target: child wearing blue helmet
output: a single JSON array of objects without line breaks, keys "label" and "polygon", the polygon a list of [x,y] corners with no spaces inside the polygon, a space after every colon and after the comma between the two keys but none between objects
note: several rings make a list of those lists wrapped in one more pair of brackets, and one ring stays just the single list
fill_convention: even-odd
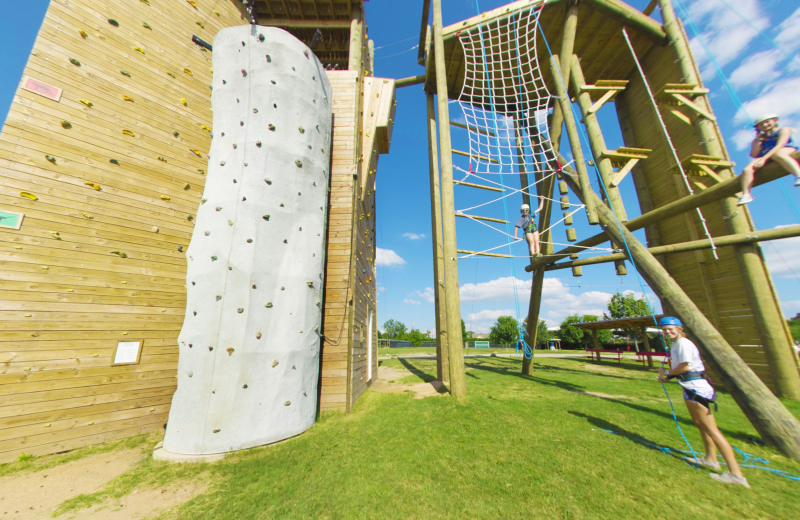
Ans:
[{"label": "child wearing blue helmet", "polygon": [[676,378],[683,389],[683,398],[694,423],[700,431],[705,448],[706,456],[690,461],[715,470],[720,470],[720,464],[717,460],[717,448],[727,464],[729,471],[722,474],[710,473],[711,477],[719,482],[737,484],[750,487],[737,462],[732,447],[719,430],[710,409],[710,404],[715,403],[715,390],[704,375],[705,368],[696,345],[685,336],[681,322],[675,317],[663,317],[659,323],[665,336],[671,340],[670,357],[670,370],[665,370],[663,366],[659,369],[658,381],[664,383]]}]

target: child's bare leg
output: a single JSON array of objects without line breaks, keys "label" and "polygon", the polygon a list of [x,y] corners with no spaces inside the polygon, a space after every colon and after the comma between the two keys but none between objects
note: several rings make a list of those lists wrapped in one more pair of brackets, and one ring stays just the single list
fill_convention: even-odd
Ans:
[{"label": "child's bare leg", "polygon": [[534,242],[533,235],[529,233],[526,233],[526,240],[529,246],[529,253],[531,257],[535,257],[536,253]]},{"label": "child's bare leg", "polygon": [[731,446],[719,430],[716,424],[714,417],[708,408],[694,401],[685,401],[694,422],[698,425],[699,429],[711,438],[728,466],[731,473],[737,477],[744,478],[741,470],[735,458],[735,454]]},{"label": "child's bare leg", "polygon": [[536,254],[540,254],[541,250],[541,248],[539,240],[539,233],[540,232],[536,231],[533,234],[533,242]]},{"label": "child's bare leg", "polygon": [[751,161],[744,169],[741,175],[742,190],[745,195],[749,195],[754,182],[754,178],[755,170],[752,165],[755,161]]},{"label": "child's bare leg", "polygon": [[797,177],[800,177],[800,164],[790,155],[795,151],[790,148],[783,147],[771,157],[771,158],[785,169]]}]

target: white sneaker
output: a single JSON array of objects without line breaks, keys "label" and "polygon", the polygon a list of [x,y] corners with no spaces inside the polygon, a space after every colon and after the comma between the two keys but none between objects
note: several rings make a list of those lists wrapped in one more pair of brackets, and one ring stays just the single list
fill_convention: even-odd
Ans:
[{"label": "white sneaker", "polygon": [[754,200],[754,198],[749,194],[743,194],[739,199],[737,203],[738,206],[744,205]]},{"label": "white sneaker", "polygon": [[800,176],[798,176],[794,184],[795,187],[800,187]]},{"label": "white sneaker", "polygon": [[750,488],[749,484],[746,478],[742,477],[742,478],[737,477],[730,472],[726,472],[721,474],[711,473],[708,475],[713,479],[719,482],[724,483],[736,484],[741,485],[745,487]]},{"label": "white sneaker", "polygon": [[684,457],[684,460],[690,463],[716,470],[719,470],[721,467],[720,463],[716,461],[711,461],[705,457],[700,457],[696,459],[692,457]]}]

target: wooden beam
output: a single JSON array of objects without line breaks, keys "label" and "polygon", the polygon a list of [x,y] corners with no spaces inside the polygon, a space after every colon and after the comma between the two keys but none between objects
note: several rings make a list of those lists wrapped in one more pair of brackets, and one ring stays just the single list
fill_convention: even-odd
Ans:
[{"label": "wooden beam", "polygon": [[493,132],[488,130],[481,129],[463,124],[454,121],[450,121],[450,124],[457,127],[490,136],[494,137],[497,135]]},{"label": "wooden beam", "polygon": [[452,149],[452,153],[458,155],[476,159],[476,160],[480,160],[494,164],[498,164],[497,160],[491,158],[478,155],[471,154],[463,151]]},{"label": "wooden beam", "polygon": [[[800,225],[794,225],[745,234],[727,235],[713,238],[715,247],[721,247],[775,240],[800,236]],[[708,238],[692,241],[648,248],[648,252],[652,255],[668,254],[709,249],[713,246]],[[570,268],[574,266],[592,265],[610,262],[627,258],[626,253],[616,253],[608,255],[604,255],[567,262],[549,265],[545,267],[546,271]]]},{"label": "wooden beam", "polygon": [[358,70],[360,75],[362,64],[362,53],[363,25],[360,8],[352,12],[351,18],[348,24],[350,28],[350,42],[349,55],[348,70]]},{"label": "wooden beam", "polygon": [[[671,308],[689,331],[697,338],[705,358],[714,368],[726,388],[760,435],[766,442],[776,447],[783,455],[800,462],[800,423],[772,393],[715,328],[666,270],[626,227],[619,225],[612,212],[597,199],[595,205],[601,225],[612,239],[620,243],[627,243],[639,271],[655,293]],[[576,193],[582,194],[573,169],[565,166],[564,179]],[[590,196],[598,198],[592,191]]]},{"label": "wooden beam", "polygon": [[455,216],[457,217],[468,218],[472,219],[492,222],[499,223],[507,224],[510,222],[503,220],[490,217],[486,217],[473,215],[464,214],[456,211]]},{"label": "wooden beam", "polygon": [[[447,317],[446,331],[449,355],[450,381],[449,389],[452,396],[461,397],[466,395],[466,387],[461,328],[460,298],[458,276],[455,217],[452,177],[452,150],[449,124],[439,124],[442,203],[442,215],[445,282]],[[434,63],[435,69],[439,122],[450,122],[447,87],[446,64],[444,60],[444,49],[441,0],[433,0],[433,21]]]},{"label": "wooden beam", "polygon": [[520,181],[522,192],[522,203],[525,204],[530,205],[530,196],[528,192],[529,181],[526,169],[526,156],[522,131],[523,131],[520,119],[514,118],[514,124],[519,174],[520,174]]},{"label": "wooden beam", "polygon": [[439,183],[439,163],[435,114],[435,102],[433,93],[426,93],[427,106],[430,183],[432,236],[434,267],[434,291],[437,361],[437,380],[444,382],[449,381],[449,365],[448,360],[447,335],[442,333],[446,324],[442,232],[441,195]]},{"label": "wooden beam", "polygon": [[648,37],[661,45],[667,45],[667,35],[662,25],[648,16],[634,8],[619,0],[586,0],[586,3],[594,7],[599,11],[606,15],[616,19],[622,23],[627,27],[632,28]]},{"label": "wooden beam", "polygon": [[[696,193],[660,207],[625,223],[626,228],[631,232],[657,223],[662,220],[668,219],[707,204],[731,197],[741,190],[741,182],[738,177],[734,177]],[[580,253],[587,247],[593,247],[609,239],[607,234],[603,232],[562,250],[546,260],[539,260],[526,267],[526,271],[530,272],[539,267],[559,260],[574,253]],[[790,173],[778,165],[771,163],[760,169],[753,186],[758,186],[782,178]],[[795,152],[792,156],[800,160],[800,152]],[[745,229],[737,232],[747,232],[752,230]]]},{"label": "wooden beam", "polygon": [[351,28],[351,24],[349,20],[325,20],[303,19],[279,18],[262,18],[258,20],[260,26],[295,28],[305,28],[314,29],[318,28],[325,29],[347,29]]},{"label": "wooden beam", "polygon": [[497,192],[504,192],[505,190],[498,188],[477,184],[465,182],[461,181],[453,180],[453,185],[459,185],[471,187]]},{"label": "wooden beam", "polygon": [[650,2],[645,8],[642,12],[644,15],[649,16],[653,13],[658,4],[658,0],[651,0]]},{"label": "wooden beam", "polygon": [[430,0],[423,0],[422,17],[419,42],[418,59],[418,64],[423,65],[425,64],[425,58],[427,31],[430,9]]},{"label": "wooden beam", "polygon": [[421,84],[425,82],[425,75],[424,74],[420,75],[403,78],[397,79],[395,81],[395,88],[399,88]]},{"label": "wooden beam", "polygon": [[572,110],[570,99],[566,89],[569,77],[563,76],[558,60],[558,56],[554,55],[550,59],[550,63],[559,104],[562,112],[569,139],[575,166],[580,180],[580,189],[582,193],[582,200],[588,201],[585,209],[590,225],[599,223],[593,197],[588,196],[592,189],[585,162],[576,122]]},{"label": "wooden beam", "polygon": [[491,253],[485,252],[479,252],[467,250],[460,250],[460,249],[456,251],[459,253],[478,256],[494,257],[503,258],[512,258],[511,255]]}]

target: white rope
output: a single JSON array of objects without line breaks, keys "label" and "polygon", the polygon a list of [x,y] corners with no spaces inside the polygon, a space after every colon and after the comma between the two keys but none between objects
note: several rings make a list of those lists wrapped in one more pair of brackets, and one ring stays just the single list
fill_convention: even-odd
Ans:
[{"label": "white rope", "polygon": [[[671,151],[689,194],[693,196],[693,191],[670,136],[648,82],[637,56],[628,36],[627,32],[623,26],[622,30],[625,40],[642,79],[645,87]],[[713,238],[708,229],[706,221],[699,206],[696,210],[702,225],[705,235],[709,240],[714,258],[718,260],[717,250]]]}]

